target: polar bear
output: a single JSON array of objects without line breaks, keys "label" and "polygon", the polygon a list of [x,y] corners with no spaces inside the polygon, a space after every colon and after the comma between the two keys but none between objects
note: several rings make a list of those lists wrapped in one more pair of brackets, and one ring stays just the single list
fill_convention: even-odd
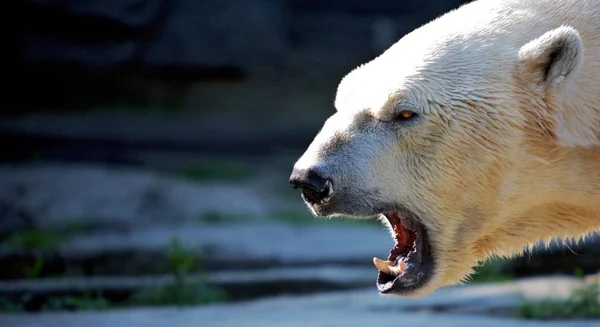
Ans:
[{"label": "polar bear", "polygon": [[514,256],[540,240],[568,237],[578,238],[600,228],[600,0],[477,0],[452,11],[409,33],[379,56],[349,73],[339,84],[335,101],[336,113],[329,118],[293,168],[289,183],[302,190],[302,197],[315,216],[378,217],[389,229],[396,243],[386,260],[373,259],[379,271],[376,284],[380,293],[419,298],[441,287],[465,282],[476,264],[492,256]]}]

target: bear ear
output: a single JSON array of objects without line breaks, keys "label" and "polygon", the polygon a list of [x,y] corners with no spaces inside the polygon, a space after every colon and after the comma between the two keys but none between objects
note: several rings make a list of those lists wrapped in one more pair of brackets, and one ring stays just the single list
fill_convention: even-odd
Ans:
[{"label": "bear ear", "polygon": [[583,43],[579,34],[573,27],[564,26],[548,31],[548,32],[524,45],[519,51],[519,55],[522,65],[523,72],[526,79],[537,85],[542,87],[544,91],[551,87],[562,83],[567,78],[576,74],[577,70],[581,65],[583,57]]}]

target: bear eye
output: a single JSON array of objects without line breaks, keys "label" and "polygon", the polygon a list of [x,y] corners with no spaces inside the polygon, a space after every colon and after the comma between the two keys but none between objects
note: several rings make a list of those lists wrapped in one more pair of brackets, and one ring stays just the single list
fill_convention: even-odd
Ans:
[{"label": "bear eye", "polygon": [[398,112],[396,115],[396,120],[403,121],[408,121],[413,119],[417,117],[418,116],[415,112],[407,110],[405,110]]}]

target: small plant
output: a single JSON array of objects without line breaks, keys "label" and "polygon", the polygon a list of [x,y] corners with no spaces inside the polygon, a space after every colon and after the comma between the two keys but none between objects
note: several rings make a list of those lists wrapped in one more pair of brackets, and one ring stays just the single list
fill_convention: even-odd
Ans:
[{"label": "small plant", "polygon": [[59,237],[53,233],[36,229],[31,229],[29,230],[18,231],[8,236],[4,242],[6,244],[16,250],[27,251],[42,251],[55,249],[59,244]]},{"label": "small plant", "polygon": [[566,300],[544,300],[536,302],[525,302],[519,307],[518,314],[520,317],[530,319],[585,319],[600,318],[600,287],[598,283],[592,283],[594,284],[574,289],[570,297]]},{"label": "small plant", "polygon": [[110,306],[110,302],[105,298],[99,294],[93,295],[90,293],[85,293],[78,296],[59,296],[49,297],[41,309],[44,311],[69,310],[102,310],[106,309]]},{"label": "small plant", "polygon": [[176,284],[163,287],[150,288],[141,290],[133,294],[128,302],[133,305],[175,305],[179,306],[194,305],[199,305],[227,301],[227,294],[218,288],[211,287],[203,283],[199,284]]},{"label": "small plant", "polygon": [[0,312],[9,312],[7,313],[21,312],[25,311],[24,306],[20,303],[16,303],[12,301],[8,298],[4,296],[3,296],[1,297],[0,298]]},{"label": "small plant", "polygon": [[[83,293],[85,294],[70,296],[53,296],[43,299],[43,303],[40,303],[39,309],[43,311],[74,310],[102,310],[107,308],[111,305],[110,301],[105,298],[100,294],[93,294],[90,292]],[[31,305],[36,306],[35,302],[39,302],[30,294],[26,293],[16,299],[15,298],[11,299],[6,296],[0,297],[0,312],[23,312],[31,310]]]},{"label": "small plant", "polygon": [[41,277],[42,272],[45,265],[45,261],[43,257],[41,255],[37,255],[36,254],[34,263],[30,266],[26,267],[23,268],[23,272],[25,276],[25,277],[33,279]]},{"label": "small plant", "polygon": [[171,241],[165,253],[170,273],[174,278],[173,284],[163,287],[144,289],[133,294],[130,299],[130,304],[141,305],[176,305],[180,306],[189,305],[195,305],[226,301],[228,295],[223,291],[209,285],[203,281],[199,283],[190,283],[187,276],[194,271],[202,277],[205,273],[198,261],[195,253],[184,248],[179,239],[175,238]]},{"label": "small plant", "polygon": [[166,259],[170,272],[177,278],[184,278],[190,272],[197,267],[196,258],[196,254],[192,251],[185,249],[178,238],[172,238],[168,247],[165,253]]},{"label": "small plant", "polygon": [[46,264],[43,253],[49,251],[55,250],[59,244],[59,235],[48,231],[44,231],[37,229],[29,229],[15,232],[4,239],[3,243],[13,250],[27,252],[31,253],[34,257],[34,260],[32,264],[22,268],[23,276],[29,278],[37,278],[41,277]]}]

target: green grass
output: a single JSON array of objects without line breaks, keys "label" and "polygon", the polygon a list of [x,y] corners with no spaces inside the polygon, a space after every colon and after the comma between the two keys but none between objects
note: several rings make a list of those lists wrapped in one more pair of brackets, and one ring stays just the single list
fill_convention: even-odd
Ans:
[{"label": "green grass", "polygon": [[195,252],[185,248],[178,238],[172,238],[164,254],[170,273],[176,277],[184,278],[189,273],[195,270],[199,270],[200,272],[204,272],[197,259]]},{"label": "green grass", "polygon": [[190,283],[187,278],[192,272],[204,277],[206,273],[198,259],[195,252],[184,248],[179,239],[173,238],[165,252],[166,261],[167,261],[170,273],[174,278],[174,283],[166,286],[139,290],[132,295],[128,301],[128,305],[175,305],[179,306],[207,304],[227,301],[228,297],[227,293],[220,289],[212,286],[205,282],[195,283]]},{"label": "green grass", "polygon": [[30,265],[23,267],[23,277],[33,279],[42,277],[46,264],[46,260],[44,259],[43,252],[48,252],[56,250],[60,244],[60,235],[52,232],[35,229],[29,229],[15,232],[6,237],[6,238],[1,242],[12,250],[33,253],[34,257],[34,261]]},{"label": "green grass", "polygon": [[88,220],[82,219],[71,222],[66,228],[59,229],[47,230],[34,228],[15,231],[3,238],[0,243],[4,247],[16,252],[25,252],[33,255],[33,262],[29,265],[22,268],[22,275],[19,277],[30,278],[40,278],[45,273],[44,269],[47,265],[46,259],[48,254],[51,255],[57,251],[63,240],[75,234],[79,234],[88,229],[89,225]]},{"label": "green grass", "polygon": [[0,242],[13,250],[20,251],[39,252],[56,250],[65,238],[75,235],[83,233],[91,229],[91,219],[83,217],[68,223],[65,227],[56,229],[48,229],[32,228],[19,230],[15,231],[3,238]]},{"label": "green grass", "polygon": [[471,276],[469,280],[471,283],[492,282],[499,282],[511,280],[515,277],[511,273],[503,271],[503,267],[505,266],[508,259],[496,258],[488,260],[480,265],[474,269],[475,273]]},{"label": "green grass", "polygon": [[46,302],[42,307],[42,311],[70,310],[79,311],[83,310],[90,311],[103,310],[108,309],[112,303],[100,294],[93,294],[89,292],[78,296],[57,296],[49,297]]},{"label": "green grass", "polygon": [[227,293],[217,288],[209,286],[205,284],[196,284],[187,283],[181,284],[175,283],[175,284],[162,287],[143,289],[134,293],[130,298],[128,302],[129,305],[156,306],[187,306],[209,304],[227,301],[228,297]]},{"label": "green grass", "polygon": [[24,312],[25,310],[24,305],[23,307],[23,302],[27,301],[27,296],[22,296],[22,300],[18,302],[14,303],[16,302],[10,300],[6,297],[4,296],[0,296],[0,312],[12,313],[19,312]]},{"label": "green grass", "polygon": [[[59,296],[50,296],[44,299],[44,301],[39,308],[42,311],[59,311],[102,310],[109,308],[112,303],[100,294],[95,292],[87,292],[79,295]],[[24,294],[18,298],[15,302],[14,298],[12,301],[5,296],[0,296],[0,312],[23,312],[27,311],[27,306],[31,305],[33,297],[29,294]]]},{"label": "green grass", "polygon": [[64,239],[74,234],[80,233],[82,228],[85,227],[86,222],[82,220],[73,223],[63,230],[28,229],[16,231],[4,238],[1,242],[2,245],[8,248],[12,251],[25,252],[32,254],[35,260],[29,265],[22,268],[22,277],[34,279],[42,277],[47,263],[45,257],[48,253],[52,253],[56,251]]},{"label": "green grass", "polygon": [[22,251],[43,251],[56,249],[60,244],[60,236],[52,232],[35,229],[31,229],[29,230],[24,230],[15,232],[8,236],[3,242],[5,244],[15,250]]},{"label": "green grass", "polygon": [[[124,301],[114,302],[97,292],[88,292],[79,295],[51,296],[44,299],[40,309],[44,311],[54,311],[69,310],[73,311],[86,310],[102,310],[113,307],[156,305],[168,306],[173,305],[180,306],[199,305],[227,301],[229,295],[221,289],[208,284],[204,278],[206,273],[195,251],[185,248],[179,239],[173,238],[164,253],[169,273],[174,277],[174,283],[161,287],[155,287],[138,290],[132,294]],[[31,296],[25,295],[16,301],[9,299],[5,296],[0,296],[0,312],[23,312],[32,301]],[[30,278],[38,277],[40,271],[43,267],[43,261],[36,261],[27,273]],[[190,282],[188,276],[193,275],[200,276],[200,282]]]},{"label": "green grass", "polygon": [[600,319],[600,303],[599,299],[600,293],[600,287],[598,283],[574,289],[569,298],[565,300],[553,300],[547,299],[535,302],[529,301],[524,302],[518,309],[518,316],[522,318],[531,319],[549,320],[568,319]]},{"label": "green grass", "polygon": [[41,277],[44,268],[46,264],[46,262],[42,256],[38,255],[36,255],[33,263],[31,266],[27,266],[23,268],[23,273],[27,278],[34,279]]},{"label": "green grass", "polygon": [[[517,308],[516,316],[527,319],[554,320],[561,319],[596,319],[600,318],[600,304],[599,300],[600,292],[600,286],[596,283],[588,286],[574,289],[568,299],[564,300],[560,300],[546,299],[538,301],[526,301]],[[497,258],[487,261],[475,269],[476,273],[471,278],[471,282],[475,283],[480,282],[498,282],[511,280],[515,277],[503,269],[508,259]],[[581,276],[582,272],[581,268],[575,268],[575,276]]]},{"label": "green grass", "polygon": [[199,181],[216,179],[221,180],[242,180],[253,176],[255,172],[248,164],[239,161],[227,160],[214,158],[209,160],[200,161],[182,168],[177,172],[179,176],[190,180]]}]

